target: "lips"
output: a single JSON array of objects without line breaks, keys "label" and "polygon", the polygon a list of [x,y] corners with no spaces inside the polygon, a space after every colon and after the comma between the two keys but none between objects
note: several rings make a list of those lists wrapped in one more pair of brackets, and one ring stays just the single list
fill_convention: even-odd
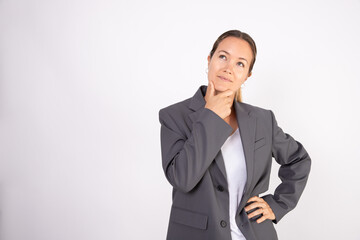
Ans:
[{"label": "lips", "polygon": [[222,76],[218,76],[221,80],[229,82],[233,82],[231,80]]}]

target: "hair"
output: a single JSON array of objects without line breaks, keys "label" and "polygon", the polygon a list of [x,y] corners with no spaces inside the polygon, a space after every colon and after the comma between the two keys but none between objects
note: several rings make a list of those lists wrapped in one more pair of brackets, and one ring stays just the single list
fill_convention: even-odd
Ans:
[{"label": "hair", "polygon": [[[210,52],[210,59],[211,59],[221,41],[228,37],[235,37],[241,39],[245,41],[249,44],[252,51],[253,58],[250,64],[249,71],[248,75],[249,74],[251,73],[256,59],[257,50],[255,42],[251,37],[251,36],[244,32],[242,32],[238,30],[230,30],[220,35],[213,45],[212,49]],[[240,87],[235,94],[235,98],[238,102],[242,102],[242,98],[241,89]]]}]

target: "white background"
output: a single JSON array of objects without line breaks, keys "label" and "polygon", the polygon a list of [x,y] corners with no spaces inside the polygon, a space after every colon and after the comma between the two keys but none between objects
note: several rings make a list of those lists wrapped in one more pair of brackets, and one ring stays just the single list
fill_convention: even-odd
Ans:
[{"label": "white background", "polygon": [[[359,69],[360,47],[360,0],[330,1],[171,1],[60,0],[1,0],[0,5],[0,240],[32,240],[165,239],[171,203],[171,185],[166,181],[161,164],[159,109],[193,96],[200,85],[207,85],[206,58],[216,38],[226,30],[237,29],[249,33],[254,39],[258,48],[257,61],[243,91],[244,102],[274,111],[280,127],[304,145],[313,160],[309,180],[297,207],[275,225],[280,239],[292,240],[315,239],[360,239],[359,225],[360,109],[360,76]],[[277,176],[278,164],[274,160],[270,190],[271,194],[280,182]]]}]

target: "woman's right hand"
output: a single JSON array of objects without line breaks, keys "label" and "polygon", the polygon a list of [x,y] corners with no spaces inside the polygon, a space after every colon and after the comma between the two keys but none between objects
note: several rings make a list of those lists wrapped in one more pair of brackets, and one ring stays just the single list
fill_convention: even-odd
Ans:
[{"label": "woman's right hand", "polygon": [[214,85],[212,81],[209,81],[205,97],[204,97],[206,102],[205,107],[213,111],[214,112],[223,119],[227,118],[231,113],[231,109],[233,101],[233,96],[232,98],[233,93],[231,90],[227,90],[218,94],[215,94],[215,89]]}]

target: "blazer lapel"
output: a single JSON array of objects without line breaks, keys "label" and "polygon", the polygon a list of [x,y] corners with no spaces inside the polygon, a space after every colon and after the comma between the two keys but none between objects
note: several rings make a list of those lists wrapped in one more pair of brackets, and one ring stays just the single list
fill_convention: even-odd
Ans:
[{"label": "blazer lapel", "polygon": [[254,151],[254,147],[256,128],[256,117],[251,114],[251,111],[245,109],[245,107],[243,103],[235,101],[235,108],[239,129],[245,157],[247,173],[247,180],[244,191],[246,192],[249,190],[251,183],[253,175],[253,171],[254,163],[253,165]]}]

